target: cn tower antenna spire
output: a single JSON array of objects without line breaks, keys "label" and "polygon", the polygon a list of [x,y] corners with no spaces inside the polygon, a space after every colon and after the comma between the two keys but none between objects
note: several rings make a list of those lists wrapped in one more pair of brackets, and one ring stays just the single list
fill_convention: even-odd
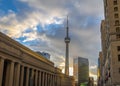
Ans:
[{"label": "cn tower antenna spire", "polygon": [[66,34],[65,40],[66,46],[66,52],[65,65],[65,74],[68,75],[69,75],[69,42],[70,44],[69,32],[68,19],[68,15],[67,17],[67,21]]},{"label": "cn tower antenna spire", "polygon": [[66,32],[68,38],[69,32],[68,28],[69,30],[68,23],[68,15],[67,18],[67,28],[66,26],[67,31]]}]

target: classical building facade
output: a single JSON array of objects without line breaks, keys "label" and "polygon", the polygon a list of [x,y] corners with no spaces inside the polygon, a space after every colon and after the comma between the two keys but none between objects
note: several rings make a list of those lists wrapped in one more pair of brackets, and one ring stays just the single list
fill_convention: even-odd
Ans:
[{"label": "classical building facade", "polygon": [[101,73],[100,77],[101,77],[100,81],[102,85],[100,86],[120,86],[120,0],[103,0],[104,2],[104,8],[105,20],[102,20],[101,25],[101,33],[102,49],[101,56],[102,60],[100,60],[100,62],[102,66],[102,68],[100,70]]},{"label": "classical building facade", "polygon": [[74,59],[73,68],[74,69],[73,74],[75,78],[75,80],[76,86],[80,86],[83,82],[83,84],[87,84],[89,81],[89,64],[88,59],[80,57]]},{"label": "classical building facade", "polygon": [[0,86],[74,86],[74,81],[73,77],[72,77],[62,74],[60,69],[54,67],[54,63],[53,63],[47,59],[36,53],[26,47],[15,41],[9,37],[5,35],[0,32]]}]

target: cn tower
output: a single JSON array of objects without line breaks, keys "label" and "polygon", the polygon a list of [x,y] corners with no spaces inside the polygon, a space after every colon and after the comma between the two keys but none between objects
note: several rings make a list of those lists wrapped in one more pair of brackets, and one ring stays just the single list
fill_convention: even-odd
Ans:
[{"label": "cn tower", "polygon": [[65,65],[65,74],[68,75],[69,75],[69,42],[70,44],[69,31],[68,22],[68,18],[67,16],[67,21],[66,34],[65,40],[66,46],[66,52]]}]

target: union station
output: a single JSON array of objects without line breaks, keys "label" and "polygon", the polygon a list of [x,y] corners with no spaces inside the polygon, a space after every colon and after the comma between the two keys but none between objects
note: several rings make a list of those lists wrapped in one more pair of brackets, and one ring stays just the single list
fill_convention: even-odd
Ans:
[{"label": "union station", "polygon": [[40,55],[34,52],[28,48],[22,45],[4,34],[0,32],[0,86],[74,86],[74,78],[71,76],[70,76],[63,74],[59,68],[54,67],[54,63]]}]

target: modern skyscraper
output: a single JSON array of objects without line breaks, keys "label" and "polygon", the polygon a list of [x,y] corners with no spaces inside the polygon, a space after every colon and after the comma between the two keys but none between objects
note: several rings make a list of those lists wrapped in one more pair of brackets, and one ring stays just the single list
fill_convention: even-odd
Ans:
[{"label": "modern skyscraper", "polygon": [[99,70],[103,73],[101,73],[102,77],[101,83],[102,81],[102,86],[116,86],[120,85],[120,0],[103,0],[104,2],[104,10],[105,20],[102,20],[101,27],[101,34],[102,50],[102,58],[103,58],[100,63],[102,63],[102,68]]},{"label": "modern skyscraper", "polygon": [[70,44],[69,31],[68,22],[68,18],[67,16],[67,21],[66,34],[65,40],[66,46],[66,53],[65,66],[65,74],[68,75],[69,75],[69,42]]},{"label": "modern skyscraper", "polygon": [[73,74],[75,78],[76,85],[79,86],[82,84],[80,83],[88,83],[89,77],[89,64],[88,59],[80,57],[74,59],[73,68],[74,69]]}]

